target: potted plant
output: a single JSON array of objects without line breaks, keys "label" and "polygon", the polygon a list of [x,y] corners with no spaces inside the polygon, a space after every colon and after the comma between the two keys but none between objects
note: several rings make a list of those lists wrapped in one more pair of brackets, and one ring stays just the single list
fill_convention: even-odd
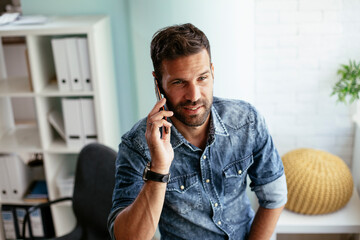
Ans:
[{"label": "potted plant", "polygon": [[350,104],[355,102],[356,108],[354,116],[354,120],[360,121],[360,103],[359,99],[360,89],[360,62],[357,64],[355,60],[353,61],[349,60],[349,64],[347,65],[343,64],[337,73],[340,77],[340,80],[334,85],[332,95],[330,96],[337,95],[338,100],[336,101],[346,103],[344,104],[350,103]]}]

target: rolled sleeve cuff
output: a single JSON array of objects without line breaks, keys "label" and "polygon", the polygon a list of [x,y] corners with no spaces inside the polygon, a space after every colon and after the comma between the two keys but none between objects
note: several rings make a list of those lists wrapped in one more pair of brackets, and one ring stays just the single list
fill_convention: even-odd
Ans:
[{"label": "rolled sleeve cuff", "polygon": [[114,223],[117,216],[124,208],[125,207],[121,207],[111,212],[108,218],[108,229],[110,236],[112,240],[116,240],[114,233]]},{"label": "rolled sleeve cuff", "polygon": [[286,181],[285,174],[284,174],[280,176],[280,177],[273,181],[269,183],[262,185],[253,187],[252,189],[255,193],[259,201],[259,205],[264,208],[271,209],[273,209],[278,208],[286,204],[287,200],[287,186]]}]

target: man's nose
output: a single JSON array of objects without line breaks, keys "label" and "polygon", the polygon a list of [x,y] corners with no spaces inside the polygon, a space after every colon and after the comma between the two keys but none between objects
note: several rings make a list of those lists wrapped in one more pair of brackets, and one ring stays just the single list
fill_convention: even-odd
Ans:
[{"label": "man's nose", "polygon": [[186,96],[187,100],[194,102],[200,99],[201,95],[200,91],[200,87],[195,84],[191,84],[193,83],[189,84],[187,90],[186,88],[187,93],[186,91]]}]

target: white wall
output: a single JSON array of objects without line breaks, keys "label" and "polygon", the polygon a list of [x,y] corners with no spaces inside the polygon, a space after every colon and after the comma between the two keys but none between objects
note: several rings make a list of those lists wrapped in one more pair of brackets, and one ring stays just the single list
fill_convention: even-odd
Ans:
[{"label": "white wall", "polygon": [[292,149],[302,147],[309,147],[322,149],[339,156],[350,166],[352,156],[354,132],[354,125],[351,120],[351,111],[349,107],[342,104],[336,104],[336,97],[330,97],[332,87],[337,80],[336,72],[340,64],[347,63],[349,59],[360,60],[360,1],[356,0],[256,0],[255,27],[255,50],[255,93],[256,105],[265,116],[281,155]]},{"label": "white wall", "polygon": [[152,73],[153,68],[150,56],[150,44],[152,36],[159,29],[170,25],[191,22],[205,33],[209,39],[212,53],[212,59],[215,69],[215,78],[214,95],[231,98],[245,99],[249,101],[253,101],[254,89],[253,72],[254,74],[254,26],[254,1],[239,0],[230,0],[225,3],[213,0],[199,0],[195,1],[189,0],[178,1],[160,0],[155,1],[141,0],[130,0],[129,5],[130,27],[133,49],[135,75],[135,79],[137,87],[139,107],[139,118],[145,117],[152,108],[156,101],[154,91]]}]

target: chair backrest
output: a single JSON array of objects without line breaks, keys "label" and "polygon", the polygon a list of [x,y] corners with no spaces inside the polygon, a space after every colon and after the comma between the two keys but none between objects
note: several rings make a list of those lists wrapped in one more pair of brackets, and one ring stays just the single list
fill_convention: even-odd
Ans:
[{"label": "chair backrest", "polygon": [[107,228],[107,218],[112,205],[112,194],[115,181],[115,166],[116,152],[108,147],[97,143],[93,143],[86,146],[82,149],[79,155],[76,169],[74,190],[73,197],[73,209],[78,223],[83,229],[83,239],[91,240],[92,239],[109,239],[110,237]]}]

